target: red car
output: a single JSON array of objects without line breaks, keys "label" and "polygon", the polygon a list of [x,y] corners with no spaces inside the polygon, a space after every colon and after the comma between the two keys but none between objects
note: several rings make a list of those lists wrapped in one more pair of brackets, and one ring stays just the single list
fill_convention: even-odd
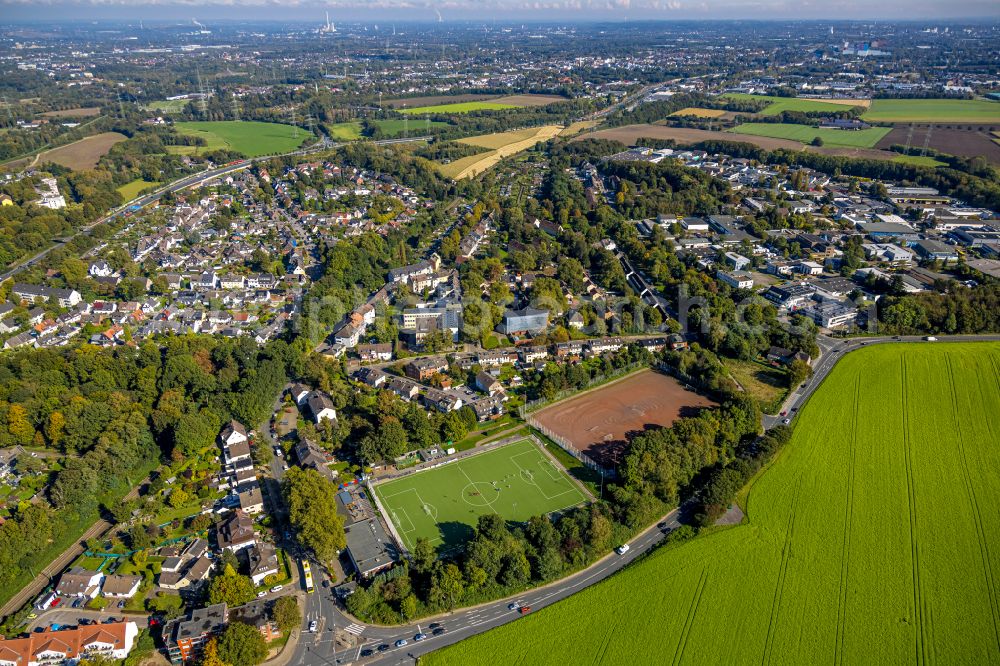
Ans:
[{"label": "red car", "polygon": [[529,613],[532,610],[530,606],[521,606],[519,609],[519,613],[522,615]]}]

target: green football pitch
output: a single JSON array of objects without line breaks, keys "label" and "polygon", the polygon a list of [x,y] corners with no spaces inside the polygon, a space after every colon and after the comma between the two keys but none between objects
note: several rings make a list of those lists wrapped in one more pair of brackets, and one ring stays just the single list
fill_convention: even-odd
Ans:
[{"label": "green football pitch", "polygon": [[374,490],[387,516],[393,523],[406,548],[412,551],[417,538],[425,537],[441,551],[459,546],[471,537],[479,516],[488,513],[496,513],[508,520],[524,521],[533,516],[549,513],[582,503],[587,499],[582,490],[531,440],[527,439],[377,485]]}]

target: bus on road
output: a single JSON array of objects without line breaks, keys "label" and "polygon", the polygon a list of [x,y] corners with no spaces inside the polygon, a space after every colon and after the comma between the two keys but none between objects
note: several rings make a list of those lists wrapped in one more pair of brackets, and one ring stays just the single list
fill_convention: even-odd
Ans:
[{"label": "bus on road", "polygon": [[304,584],[307,593],[313,593],[315,589],[310,565],[308,561],[303,559],[301,560],[301,564],[304,575]]}]

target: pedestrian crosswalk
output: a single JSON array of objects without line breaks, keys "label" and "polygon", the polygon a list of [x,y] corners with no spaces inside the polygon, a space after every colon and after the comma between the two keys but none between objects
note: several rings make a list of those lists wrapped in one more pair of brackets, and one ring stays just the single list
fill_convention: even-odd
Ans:
[{"label": "pedestrian crosswalk", "polygon": [[365,628],[363,625],[352,623],[345,628],[345,631],[354,635],[361,635]]}]

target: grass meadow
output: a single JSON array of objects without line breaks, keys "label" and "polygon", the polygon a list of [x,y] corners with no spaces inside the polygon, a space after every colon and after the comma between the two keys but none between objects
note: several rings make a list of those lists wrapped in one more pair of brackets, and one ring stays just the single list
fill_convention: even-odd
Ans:
[{"label": "grass meadow", "polygon": [[690,541],[665,547],[636,565],[561,602],[425,657],[430,666],[493,664],[499,654],[509,663],[553,664],[804,664],[999,663],[1000,655],[1000,511],[1000,343],[939,343],[870,346],[843,359],[801,411],[791,442],[749,490],[744,524],[712,530]]},{"label": "grass meadow", "polygon": [[458,114],[479,111],[495,111],[515,108],[519,108],[518,105],[487,101],[471,101],[469,102],[462,102],[410,108],[399,108],[398,111],[404,114],[443,114],[456,113]]},{"label": "grass meadow", "polygon": [[942,99],[877,99],[872,102],[871,108],[861,117],[866,121],[889,122],[958,123],[969,122],[1000,123],[1000,102],[984,100]]},{"label": "grass meadow", "polygon": [[228,149],[250,157],[294,151],[311,135],[307,130],[284,124],[250,121],[194,121],[174,123],[177,131],[182,134],[201,137],[206,140],[207,147],[173,146],[180,153],[205,152],[218,149]]},{"label": "grass meadow", "polygon": [[744,123],[732,129],[734,133],[793,140],[808,144],[816,137],[820,137],[826,145],[859,148],[870,148],[874,146],[892,129],[888,127],[876,127],[860,130],[824,129],[805,125],[781,123]]},{"label": "grass meadow", "polygon": [[124,197],[125,201],[130,201],[138,196],[144,190],[148,188],[157,186],[163,184],[158,181],[148,181],[139,178],[117,188],[119,193]]},{"label": "grass meadow", "polygon": [[524,521],[533,516],[549,513],[582,503],[587,499],[578,486],[530,439],[520,441],[377,485],[375,492],[407,548],[412,551],[417,538],[426,537],[435,545],[446,549],[458,546],[470,537],[480,515],[487,513],[496,513],[509,520]]},{"label": "grass meadow", "polygon": [[759,113],[766,116],[776,115],[785,111],[841,113],[845,111],[845,104],[817,100],[798,98],[791,98],[762,95],[753,95],[738,93],[729,93],[723,97],[736,100],[741,99],[752,99],[765,100],[771,103]]}]

